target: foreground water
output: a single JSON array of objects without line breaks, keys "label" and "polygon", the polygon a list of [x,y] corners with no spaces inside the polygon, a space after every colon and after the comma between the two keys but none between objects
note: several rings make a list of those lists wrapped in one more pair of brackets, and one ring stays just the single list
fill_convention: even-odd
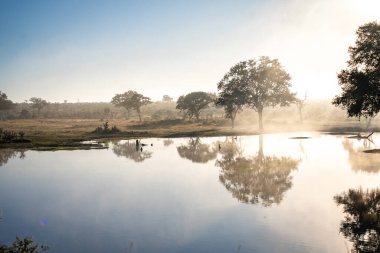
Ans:
[{"label": "foreground water", "polygon": [[[48,152],[0,150],[0,244],[13,242],[16,235],[33,237],[35,241],[49,245],[49,252],[310,252],[346,252],[361,245],[354,238],[363,238],[368,241],[368,235],[354,236],[341,229],[350,213],[344,212],[344,204],[338,205],[337,196],[350,190],[362,188],[364,192],[380,186],[380,154],[368,154],[361,151],[380,145],[380,136],[373,136],[373,142],[315,133],[290,133],[259,136],[204,138],[154,139],[141,140],[147,145],[136,151],[135,141],[122,141],[111,143],[106,150]],[[378,230],[369,228],[375,235],[379,238]],[[311,137],[302,139],[291,138],[296,136]]]}]

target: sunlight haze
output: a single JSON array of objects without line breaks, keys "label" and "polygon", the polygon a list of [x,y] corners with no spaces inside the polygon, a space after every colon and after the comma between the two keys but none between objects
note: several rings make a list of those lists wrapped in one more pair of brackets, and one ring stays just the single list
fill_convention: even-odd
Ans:
[{"label": "sunlight haze", "polygon": [[166,94],[175,98],[192,91],[218,92],[216,85],[233,65],[241,61],[264,55],[278,59],[292,78],[292,90],[302,96],[306,93],[310,99],[331,99],[340,92],[337,80],[337,73],[344,68],[349,57],[347,50],[355,41],[355,31],[360,25],[373,21],[380,21],[380,0],[349,1],[343,0],[287,0],[267,1],[0,1],[0,90],[6,93],[11,100],[21,102],[35,96],[43,98],[51,102],[71,102],[110,101],[114,94],[134,90],[158,101]]}]

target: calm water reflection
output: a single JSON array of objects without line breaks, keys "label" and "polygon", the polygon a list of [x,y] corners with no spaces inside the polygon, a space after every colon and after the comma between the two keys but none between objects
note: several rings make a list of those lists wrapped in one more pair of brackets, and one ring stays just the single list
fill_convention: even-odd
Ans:
[{"label": "calm water reflection", "polygon": [[5,165],[8,161],[9,160],[13,158],[17,157],[21,159],[23,159],[25,156],[25,152],[24,150],[20,150],[4,149],[0,149],[0,166],[1,166]]},{"label": "calm water reflection", "polygon": [[209,144],[202,143],[201,139],[198,137],[196,138],[189,138],[189,139],[186,144],[183,144],[177,147],[178,155],[179,153],[180,157],[188,159],[195,163],[207,163],[208,161],[216,159],[217,155],[218,149],[215,145],[215,143]]},{"label": "calm water reflection", "polygon": [[292,185],[290,172],[296,169],[299,161],[289,157],[265,156],[263,152],[263,137],[259,136],[259,151],[254,155],[250,156],[236,155],[241,153],[233,138],[231,142],[227,141],[223,143],[220,147],[226,147],[226,151],[224,151],[222,157],[216,161],[216,166],[221,168],[219,179],[232,194],[232,196],[245,203],[255,204],[260,203],[264,206],[269,206],[275,203],[279,204],[282,199],[285,192],[290,189]]},{"label": "calm water reflection", "polygon": [[113,152],[118,156],[122,156],[132,160],[136,162],[142,162],[147,159],[151,158],[153,152],[151,151],[146,150],[145,146],[140,145],[136,145],[135,141],[128,140],[126,141],[120,141],[113,143],[112,148]]},{"label": "calm water reflection", "polygon": [[[31,235],[35,241],[50,245],[50,252],[322,252],[347,252],[353,249],[359,251],[363,241],[369,242],[368,238],[374,238],[378,241],[378,221],[371,216],[374,212],[378,215],[378,205],[356,215],[347,205],[358,200],[358,210],[369,203],[366,191],[359,192],[352,201],[348,189],[374,189],[380,186],[380,172],[377,165],[380,154],[365,154],[360,151],[367,148],[362,141],[336,136],[320,135],[316,133],[293,133],[258,136],[206,138],[151,139],[142,141],[148,145],[136,150],[135,140],[110,143],[108,150],[72,151],[49,152],[0,150],[0,244],[12,242],[16,235],[24,236]],[[357,235],[353,221],[365,229]],[[379,136],[375,136],[371,148],[376,148],[380,140]],[[298,136],[312,136],[303,140],[289,138]]]},{"label": "calm water reflection", "polygon": [[377,174],[380,170],[380,155],[373,154],[362,152],[369,149],[373,146],[368,140],[354,141],[346,138],[343,142],[343,146],[346,151],[348,151],[349,158],[349,162],[351,166],[354,171],[362,171]]},{"label": "calm water reflection", "polygon": [[359,190],[352,189],[340,195],[335,196],[335,199],[338,205],[342,205],[346,215],[340,226],[340,230],[346,238],[347,237],[353,244],[353,252],[364,253],[373,253],[380,252],[380,191],[378,188],[365,191],[360,188]]}]

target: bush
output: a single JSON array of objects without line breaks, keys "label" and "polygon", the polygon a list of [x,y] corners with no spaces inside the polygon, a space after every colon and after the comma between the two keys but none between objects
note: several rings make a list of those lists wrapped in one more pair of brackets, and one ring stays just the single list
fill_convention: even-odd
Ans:
[{"label": "bush", "polygon": [[104,124],[103,122],[103,126],[100,126],[96,128],[93,132],[93,133],[102,134],[108,134],[121,132],[122,131],[115,126],[112,126],[112,128],[109,128],[109,124],[107,120]]},{"label": "bush", "polygon": [[28,237],[23,238],[25,239],[20,239],[17,235],[16,240],[13,242],[11,246],[4,245],[0,245],[0,253],[40,253],[40,252],[48,250],[48,246],[44,245],[40,245],[34,242],[33,242],[32,238]]},{"label": "bush", "polygon": [[0,129],[0,142],[7,142],[5,143],[16,142],[20,143],[23,142],[30,142],[30,140],[28,140],[24,139],[25,135],[25,132],[21,131],[17,132],[10,130],[3,130],[1,127]]},{"label": "bush", "polygon": [[13,131],[7,130],[3,130],[1,136],[1,140],[6,142],[10,142],[16,139],[17,137],[17,133]]},{"label": "bush", "polygon": [[31,118],[31,115],[29,111],[25,109],[21,109],[23,110],[20,112],[19,118],[23,119],[27,119]]}]

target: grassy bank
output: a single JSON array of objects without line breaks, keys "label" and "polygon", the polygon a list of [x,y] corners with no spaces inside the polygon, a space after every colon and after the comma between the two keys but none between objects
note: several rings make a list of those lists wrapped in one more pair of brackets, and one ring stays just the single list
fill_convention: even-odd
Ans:
[{"label": "grassy bank", "polygon": [[[228,121],[224,120],[217,121],[213,120],[194,122],[179,120],[148,121],[140,123],[136,121],[130,121],[118,119],[107,121],[110,127],[115,126],[121,131],[114,133],[94,133],[95,129],[104,124],[104,121],[92,119],[48,119],[44,120],[12,120],[0,121],[0,128],[17,132],[24,132],[28,143],[0,143],[0,147],[14,147],[47,149],[52,148],[82,148],[101,148],[93,143],[82,144],[82,141],[116,138],[120,139],[137,138],[162,137],[190,137],[197,136],[201,137],[208,136],[243,135],[249,135],[258,134],[257,125],[249,126],[238,126],[233,129],[230,126]],[[266,132],[310,131],[323,131],[335,133],[349,133],[361,131],[359,124],[351,124],[351,125],[335,123],[321,125],[308,123],[300,124],[283,124],[283,122],[268,122],[265,126]],[[377,127],[371,130],[378,131]]]},{"label": "grassy bank", "polygon": [[20,143],[16,142],[0,143],[0,147],[39,148],[39,149],[50,148],[86,148],[99,147],[92,143],[87,144],[79,143],[84,141],[108,139],[113,138],[123,139],[134,138],[165,137],[209,136],[234,135],[239,135],[256,134],[256,131],[251,131],[246,128],[238,128],[234,129],[221,123],[209,122],[189,122],[178,120],[155,121],[140,123],[135,121],[117,120],[108,120],[109,127],[115,126],[121,131],[116,133],[94,133],[95,129],[104,124],[101,120],[86,119],[80,120],[76,119],[72,120],[62,119],[51,119],[47,120],[8,120],[0,122],[0,128],[17,132],[25,132],[25,139],[30,140],[28,143]]}]

